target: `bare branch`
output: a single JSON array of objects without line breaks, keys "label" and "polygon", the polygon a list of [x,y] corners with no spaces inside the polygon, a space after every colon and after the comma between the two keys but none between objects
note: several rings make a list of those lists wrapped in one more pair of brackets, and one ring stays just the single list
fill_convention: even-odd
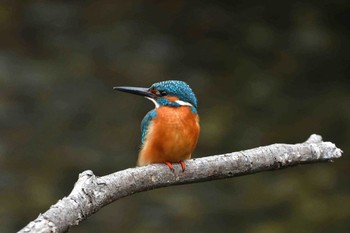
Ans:
[{"label": "bare branch", "polygon": [[88,170],[80,174],[78,180],[69,196],[60,200],[48,210],[44,213],[39,215],[38,218],[31,222],[19,232],[67,232],[71,226],[77,225],[86,218],[99,210],[104,206],[118,199],[140,192],[168,186],[199,182],[227,178],[255,173],[263,171],[279,169],[297,165],[309,163],[331,161],[337,158],[341,157],[342,151],[330,142],[323,142],[321,136],[313,134],[305,143],[291,145],[287,144],[275,144],[248,150],[194,159],[186,161],[186,171],[182,172],[181,168],[175,166],[175,173],[171,172],[167,166],[159,164],[150,165],[145,167],[131,168],[101,177],[95,176],[92,171]]}]

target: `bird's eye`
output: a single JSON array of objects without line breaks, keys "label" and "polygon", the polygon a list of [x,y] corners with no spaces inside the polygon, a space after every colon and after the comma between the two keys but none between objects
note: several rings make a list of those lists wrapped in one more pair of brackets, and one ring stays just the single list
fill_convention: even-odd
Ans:
[{"label": "bird's eye", "polygon": [[165,91],[159,91],[159,95],[162,96],[168,95],[167,94],[167,92]]},{"label": "bird's eye", "polygon": [[160,90],[156,90],[155,93],[158,97],[164,96],[167,95],[166,91]]},{"label": "bird's eye", "polygon": [[167,94],[167,92],[163,90],[150,89],[150,92],[157,96],[158,97],[166,96]]}]

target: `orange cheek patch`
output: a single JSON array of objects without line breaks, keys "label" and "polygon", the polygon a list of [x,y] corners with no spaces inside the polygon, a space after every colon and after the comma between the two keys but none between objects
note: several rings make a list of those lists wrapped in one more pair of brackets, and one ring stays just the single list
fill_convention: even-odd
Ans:
[{"label": "orange cheek patch", "polygon": [[167,96],[165,97],[168,101],[172,102],[176,102],[175,101],[179,100],[179,98],[174,96]]}]

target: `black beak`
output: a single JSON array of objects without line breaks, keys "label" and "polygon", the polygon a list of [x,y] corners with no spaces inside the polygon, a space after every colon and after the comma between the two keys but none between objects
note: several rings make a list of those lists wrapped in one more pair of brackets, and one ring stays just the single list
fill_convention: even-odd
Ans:
[{"label": "black beak", "polygon": [[150,89],[148,88],[134,87],[120,86],[116,86],[118,87],[113,87],[114,90],[116,90],[124,92],[138,95],[147,97],[154,98],[157,96],[148,90]]}]

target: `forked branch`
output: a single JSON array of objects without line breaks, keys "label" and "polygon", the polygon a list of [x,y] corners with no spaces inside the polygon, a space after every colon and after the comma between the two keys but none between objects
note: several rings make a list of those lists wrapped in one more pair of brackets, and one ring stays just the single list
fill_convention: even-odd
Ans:
[{"label": "forked branch", "polygon": [[31,222],[19,232],[67,232],[71,226],[76,225],[106,205],[121,198],[140,192],[173,185],[177,185],[207,181],[251,174],[264,171],[280,169],[297,165],[309,163],[332,161],[337,158],[341,157],[342,151],[330,142],[323,142],[321,136],[313,134],[306,142],[298,144],[275,144],[242,151],[194,159],[186,161],[186,171],[182,172],[180,166],[175,166],[175,172],[171,172],[167,166],[160,164],[156,164],[143,167],[131,168],[108,175],[100,177],[95,176],[92,171],[88,170],[80,174],[79,178],[70,194],[59,201],[44,213],[39,215],[38,218]]}]

